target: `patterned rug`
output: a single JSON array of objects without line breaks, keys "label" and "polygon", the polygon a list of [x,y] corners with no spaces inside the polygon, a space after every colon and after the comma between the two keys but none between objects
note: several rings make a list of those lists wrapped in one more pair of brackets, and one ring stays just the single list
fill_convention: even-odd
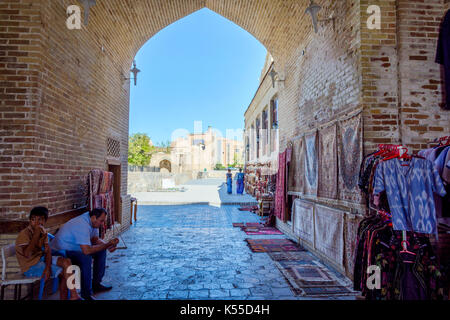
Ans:
[{"label": "patterned rug", "polygon": [[282,235],[284,234],[275,228],[269,227],[243,227],[242,230],[243,231],[248,235]]},{"label": "patterned rug", "polygon": [[233,223],[233,227],[245,228],[248,227],[263,227],[265,226],[261,223],[245,223],[239,222],[241,223]]},{"label": "patterned rug", "polygon": [[292,252],[268,252],[268,254],[273,261],[279,261],[277,262],[284,261],[312,261],[316,260],[316,258],[306,251],[294,251]]},{"label": "patterned rug", "polygon": [[323,265],[310,257],[303,256],[306,260],[297,261],[293,260],[284,260],[274,261],[280,271],[288,281],[293,290],[294,294],[300,296],[312,296],[310,297],[326,296],[331,294],[336,295],[355,295],[356,293],[351,290],[351,282],[346,282],[338,278]]},{"label": "patterned rug", "polygon": [[259,207],[257,206],[246,206],[238,208],[239,211],[246,211],[255,212],[259,210]]},{"label": "patterned rug", "polygon": [[246,227],[263,227],[264,225],[260,223],[246,223]]},{"label": "patterned rug", "polygon": [[304,251],[304,249],[292,241],[287,239],[245,239],[250,249],[254,252],[278,252],[299,251]]}]

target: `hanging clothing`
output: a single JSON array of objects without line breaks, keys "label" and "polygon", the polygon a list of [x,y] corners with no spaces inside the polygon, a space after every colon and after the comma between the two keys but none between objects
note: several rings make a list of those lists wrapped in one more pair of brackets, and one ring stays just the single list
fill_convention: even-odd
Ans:
[{"label": "hanging clothing", "polygon": [[445,74],[444,76],[446,96],[446,103],[443,109],[450,110],[450,9],[446,14],[443,21],[440,32],[439,37],[437,49],[436,62],[440,64],[444,65]]},{"label": "hanging clothing", "polygon": [[413,231],[430,234],[434,233],[437,234],[436,209],[433,194],[435,193],[443,197],[447,194],[441,179],[432,162],[428,160],[414,157],[409,162],[409,166],[403,166],[398,158],[380,162],[377,167],[375,175],[374,188],[374,193],[377,194],[386,191],[387,196],[392,215],[394,230],[402,230]]},{"label": "hanging clothing", "polygon": [[[443,283],[437,259],[427,236],[423,234],[408,232],[406,238],[408,249],[412,254],[402,252],[403,248],[401,244],[403,239],[402,232],[393,230],[386,219],[375,214],[362,220],[358,228],[354,270],[354,290],[361,291],[367,300],[437,300],[442,298]],[[381,289],[369,289],[367,285],[367,268],[372,265],[379,266],[381,279]]]},{"label": "hanging clothing", "polygon": [[[439,155],[434,162],[434,164],[439,174],[443,177],[443,172],[445,165],[449,150],[450,150],[450,146],[445,146],[447,147],[443,147],[442,150]],[[447,181],[446,181],[447,183],[449,182]]]},{"label": "hanging clothing", "polygon": [[286,159],[287,151],[283,151],[285,152],[279,154],[279,165],[277,179],[277,183],[275,197],[275,216],[279,218],[280,220],[285,221],[286,202],[285,197],[286,197],[285,193],[286,185]]},{"label": "hanging clothing", "polygon": [[100,228],[100,237],[103,238],[105,234],[106,230],[110,229],[115,222],[114,215],[114,192],[113,187],[114,175],[112,172],[108,172],[97,169],[90,171],[87,179],[88,193],[88,205],[89,211],[98,208],[102,208],[106,210],[108,214],[105,223]]}]

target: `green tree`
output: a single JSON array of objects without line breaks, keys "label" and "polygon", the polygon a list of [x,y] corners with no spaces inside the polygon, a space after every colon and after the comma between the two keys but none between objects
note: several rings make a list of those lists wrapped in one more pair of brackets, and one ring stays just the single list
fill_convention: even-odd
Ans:
[{"label": "green tree", "polygon": [[240,167],[242,164],[241,165],[238,153],[234,153],[234,160],[233,158],[234,163],[231,165],[234,167]]},{"label": "green tree", "polygon": [[157,147],[161,152],[170,153],[171,149],[171,144],[173,143],[169,140],[165,141],[167,142],[162,142],[158,143]]},{"label": "green tree", "polygon": [[137,133],[129,137],[129,143],[128,162],[130,165],[143,166],[148,166],[150,163],[152,155],[156,147],[150,145],[150,137],[146,134]]}]

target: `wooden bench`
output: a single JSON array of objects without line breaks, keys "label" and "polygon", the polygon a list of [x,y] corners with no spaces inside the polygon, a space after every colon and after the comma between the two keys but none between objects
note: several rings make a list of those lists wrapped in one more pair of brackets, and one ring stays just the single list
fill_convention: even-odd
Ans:
[{"label": "wooden bench", "polygon": [[[40,279],[40,277],[36,278],[27,278],[21,273],[15,273],[11,275],[7,275],[7,259],[10,257],[15,256],[15,245],[13,244],[2,247],[2,276],[0,282],[1,289],[0,298],[2,301],[4,298],[4,292],[6,287],[14,285],[14,300],[21,300],[21,289],[22,285],[31,285],[31,294],[33,294],[34,283]],[[68,221],[88,211],[86,207],[81,207],[81,208],[58,214],[49,217],[46,223],[46,228],[54,233],[62,225]],[[0,220],[0,234],[17,234],[29,225],[29,220]],[[56,275],[53,279],[53,292],[57,291],[58,278]],[[40,285],[39,296],[42,299],[43,287],[44,283]]]},{"label": "wooden bench", "polygon": [[[18,272],[8,276],[6,272],[7,268],[7,259],[16,256],[15,244],[9,244],[11,245],[4,246],[1,251],[2,255],[2,276],[0,282],[1,292],[0,296],[0,300],[4,300],[4,292],[5,288],[11,285],[14,285],[14,300],[21,300],[21,290],[22,286],[27,284],[31,285],[30,298],[32,298],[34,286],[34,282],[40,281],[39,296],[39,300],[42,300],[45,282],[40,276],[36,277],[26,277],[22,272]],[[51,279],[53,279],[53,293],[57,292],[58,282],[58,277],[62,271],[62,268],[58,268],[56,272],[51,275]],[[53,239],[55,237],[49,233],[49,239]]]}]

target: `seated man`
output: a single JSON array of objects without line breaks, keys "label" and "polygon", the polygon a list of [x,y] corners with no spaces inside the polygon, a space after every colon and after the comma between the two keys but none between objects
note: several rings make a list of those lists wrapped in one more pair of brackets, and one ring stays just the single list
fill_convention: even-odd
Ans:
[{"label": "seated man", "polygon": [[[50,243],[53,250],[65,250],[68,257],[72,260],[73,264],[78,265],[81,270],[81,295],[84,300],[96,300],[91,294],[109,290],[113,287],[101,285],[101,281],[105,273],[106,261],[106,249],[111,252],[115,251],[119,240],[115,238],[106,243],[99,238],[99,227],[105,222],[107,214],[106,210],[102,209],[95,209],[91,211],[72,219],[63,225],[56,235],[55,239]],[[93,274],[92,276],[92,261],[94,265]]]},{"label": "seated man", "polygon": [[[36,207],[31,210],[29,218],[30,222],[29,226],[20,232],[16,240],[16,254],[19,265],[25,276],[30,277],[36,277],[40,276],[45,281],[58,270],[57,266],[62,268],[60,287],[60,298],[63,300],[67,299],[67,280],[69,276],[66,269],[72,264],[70,259],[62,257],[52,256],[48,243],[48,235],[44,227],[44,225],[48,218],[48,209],[44,207]],[[70,300],[81,300],[76,290],[70,290],[71,296]]]}]

